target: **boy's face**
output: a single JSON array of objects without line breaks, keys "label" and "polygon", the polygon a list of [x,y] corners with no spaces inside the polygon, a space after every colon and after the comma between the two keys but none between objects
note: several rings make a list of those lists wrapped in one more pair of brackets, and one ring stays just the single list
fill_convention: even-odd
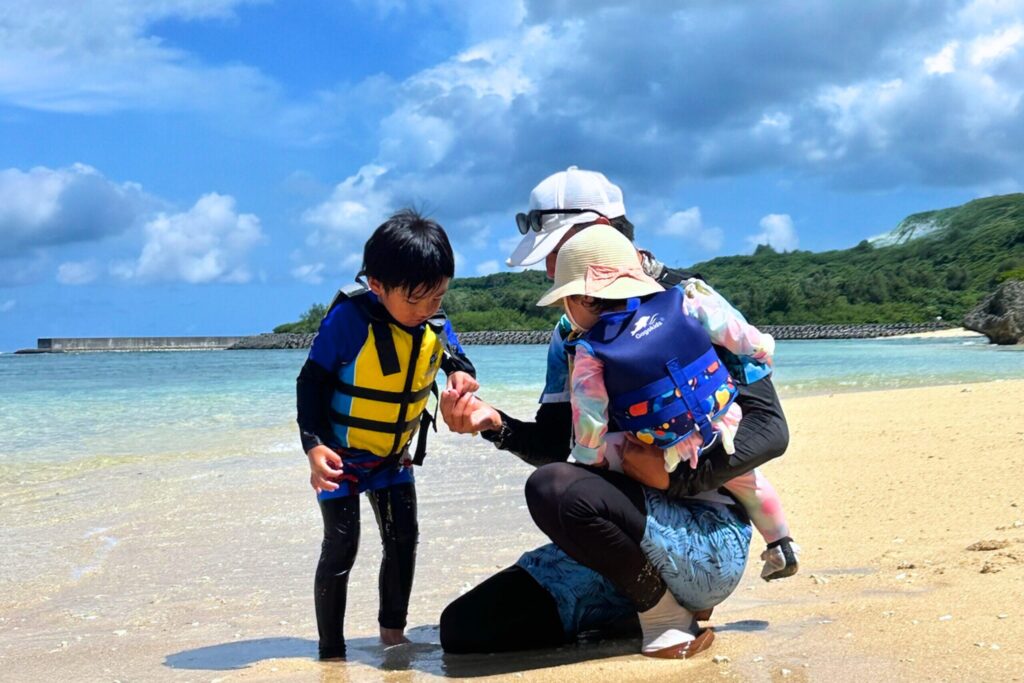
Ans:
[{"label": "boy's face", "polygon": [[400,288],[386,289],[380,281],[371,277],[367,277],[368,283],[370,288],[378,297],[382,304],[393,318],[400,324],[406,327],[416,327],[425,322],[437,313],[448,288],[450,279],[445,277],[437,286],[430,289],[421,288],[411,291]]}]

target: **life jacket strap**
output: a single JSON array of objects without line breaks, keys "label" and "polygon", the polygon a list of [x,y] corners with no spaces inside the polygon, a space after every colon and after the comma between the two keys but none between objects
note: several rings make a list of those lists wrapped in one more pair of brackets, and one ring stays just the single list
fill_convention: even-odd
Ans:
[{"label": "life jacket strap", "polygon": [[420,420],[419,432],[417,440],[417,444],[412,461],[413,465],[421,466],[426,454],[427,434],[430,428],[436,433],[437,429],[436,422],[436,415],[439,404],[439,390],[435,381],[428,389],[435,397],[435,405],[433,414],[426,410],[422,412]]},{"label": "life jacket strap", "polygon": [[710,417],[701,405],[696,394],[690,387],[690,380],[698,375],[692,371],[695,364],[699,368],[706,365],[707,353],[685,369],[679,364],[678,359],[674,358],[666,364],[669,375],[680,389],[681,397],[692,417],[695,427],[701,434],[704,444],[710,445],[714,439],[714,431],[711,425]]},{"label": "life jacket strap", "polygon": [[371,431],[393,434],[398,438],[407,432],[415,428],[420,418],[418,417],[400,424],[374,420],[346,415],[332,409],[330,413],[331,420],[338,425]]},{"label": "life jacket strap", "polygon": [[427,398],[431,392],[432,387],[428,386],[413,392],[394,392],[356,386],[337,379],[335,386],[338,392],[354,397],[389,403],[400,403],[404,402],[414,403]]},{"label": "life jacket strap", "polygon": [[[717,415],[707,415],[701,403],[710,396],[728,379],[728,375],[712,349],[683,368],[675,358],[666,365],[666,376],[639,389],[614,397],[611,402],[610,408],[621,429],[628,431],[637,431],[667,422],[689,412],[695,428],[700,430],[706,444],[710,445],[715,433],[709,421]],[[633,417],[628,411],[631,406],[677,390],[680,398],[666,403],[658,410]],[[709,368],[713,368],[709,376],[705,377]]]},{"label": "life jacket strap", "polygon": [[370,324],[374,335],[374,341],[378,358],[380,363],[382,374],[387,376],[399,373],[401,368],[396,348],[390,327],[387,322],[379,320],[372,320]]}]

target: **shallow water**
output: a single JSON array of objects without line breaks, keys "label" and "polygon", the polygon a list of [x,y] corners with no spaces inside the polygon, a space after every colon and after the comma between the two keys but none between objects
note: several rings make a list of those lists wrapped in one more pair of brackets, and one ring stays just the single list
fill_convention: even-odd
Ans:
[{"label": "shallow water", "polygon": [[[55,671],[73,671],[75,680],[176,678],[195,679],[198,668],[210,674],[245,667],[254,656],[311,656],[316,635],[310,592],[322,527],[294,427],[294,379],[306,355],[299,351],[0,356],[0,542],[8,551],[0,568],[0,666],[21,680],[52,678]],[[426,466],[417,470],[421,541],[409,620],[422,647],[403,653],[419,671],[444,674],[448,665],[435,645],[437,616],[447,602],[543,541],[526,511],[521,488],[531,468],[480,439],[450,434],[443,428],[432,439]],[[961,340],[893,340],[779,343],[777,381],[784,395],[1024,377],[1024,353]],[[535,408],[545,362],[545,347],[470,347],[484,388],[479,393],[515,416],[529,417]],[[364,505],[362,550],[352,575],[346,629],[354,645],[354,659],[385,670],[390,656],[375,645],[379,551],[373,517]],[[587,654],[589,658],[622,654],[612,645]],[[553,654],[549,666],[573,654]]]}]

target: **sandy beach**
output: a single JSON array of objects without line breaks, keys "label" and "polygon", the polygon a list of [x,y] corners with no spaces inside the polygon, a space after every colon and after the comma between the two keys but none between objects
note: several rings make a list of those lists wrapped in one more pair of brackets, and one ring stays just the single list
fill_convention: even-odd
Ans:
[{"label": "sandy beach", "polygon": [[13,527],[29,530],[3,544],[34,553],[34,566],[8,572],[0,589],[0,680],[413,681],[440,677],[556,681],[723,679],[750,681],[995,681],[1024,680],[1024,401],[1024,380],[786,399],[792,432],[791,451],[766,469],[784,498],[804,558],[799,575],[770,585],[758,580],[760,542],[756,539],[741,588],[713,615],[718,637],[711,651],[689,662],[651,661],[638,656],[636,642],[588,643],[551,652],[481,657],[445,657],[437,644],[437,615],[447,602],[543,539],[529,522],[520,489],[529,467],[477,440],[441,433],[419,479],[422,541],[410,620],[413,645],[383,650],[375,641],[377,546],[372,516],[364,505],[363,546],[352,579],[348,621],[350,663],[322,664],[314,660],[316,631],[311,602],[312,575],[318,551],[319,521],[300,454],[287,449],[255,456],[236,453],[205,462],[200,455],[133,459],[75,472],[45,467],[26,473],[0,470],[0,508]]},{"label": "sandy beach", "polygon": [[952,328],[927,332],[922,332],[906,334],[895,337],[901,339],[927,339],[960,338],[985,339],[985,335],[962,327]]}]

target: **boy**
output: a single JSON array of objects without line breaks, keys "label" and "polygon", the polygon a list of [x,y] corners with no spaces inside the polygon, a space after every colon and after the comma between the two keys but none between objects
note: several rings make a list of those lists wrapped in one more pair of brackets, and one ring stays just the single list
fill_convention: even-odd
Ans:
[{"label": "boy", "polygon": [[[322,550],[315,577],[315,600],[321,660],[345,658],[343,627],[349,573],[356,556],[360,529],[358,493],[367,492],[380,530],[383,552],[379,583],[380,602],[379,619],[381,643],[388,645],[409,642],[404,635],[418,536],[415,488],[411,463],[420,464],[424,454],[426,431],[432,420],[425,407],[439,368],[448,375],[448,388],[460,393],[476,391],[475,374],[440,306],[454,272],[454,255],[444,230],[435,222],[407,209],[393,215],[376,229],[365,245],[362,272],[369,288],[353,285],[341,289],[328,310],[297,381],[298,424],[311,471],[310,482],[317,495],[324,522]],[[414,458],[408,451],[417,428],[420,432]]]}]

